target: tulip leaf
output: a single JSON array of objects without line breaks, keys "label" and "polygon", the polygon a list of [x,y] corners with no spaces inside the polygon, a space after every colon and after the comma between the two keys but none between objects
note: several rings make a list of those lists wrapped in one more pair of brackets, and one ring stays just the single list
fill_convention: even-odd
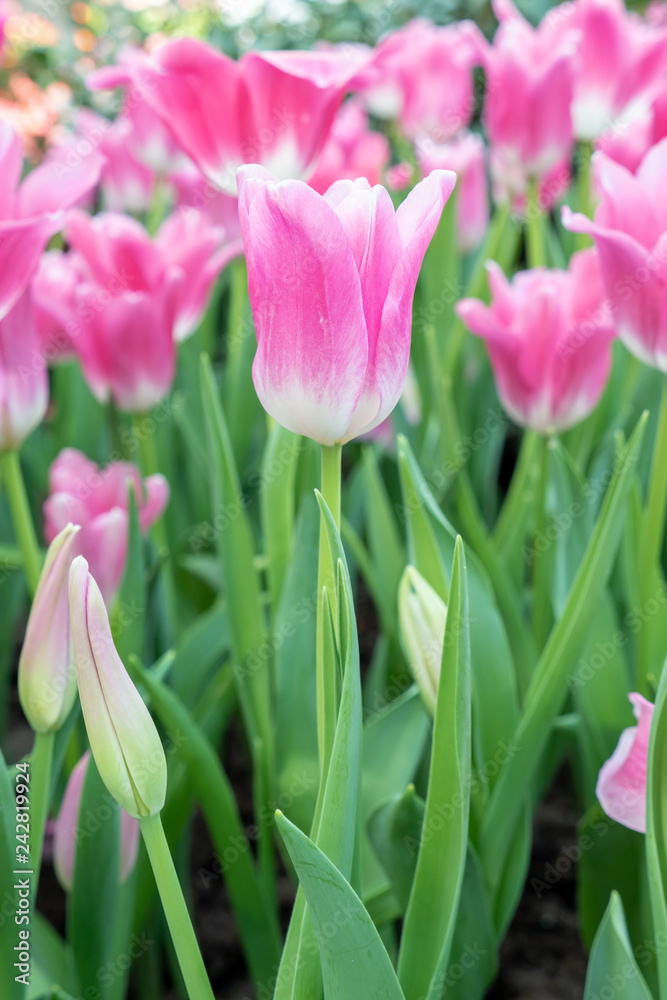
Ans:
[{"label": "tulip leaf", "polygon": [[231,786],[218,756],[205,734],[175,693],[148,672],[131,661],[130,670],[147,687],[153,709],[168,732],[179,735],[179,750],[188,768],[191,781],[197,792],[224,877],[246,957],[253,977],[258,984],[267,981],[274,972],[280,953],[280,938],[276,916],[272,911],[264,895]]},{"label": "tulip leaf", "polygon": [[609,995],[620,1000],[653,1000],[652,995],[639,969],[628,933],[622,902],[618,893],[613,892],[592,946],[586,979],[584,1000],[597,1000],[601,996]]},{"label": "tulip leaf", "polygon": [[50,995],[49,991],[57,983],[60,987],[69,991],[65,996],[76,996],[76,976],[71,949],[47,920],[38,913],[33,914],[31,933],[31,948],[33,959],[30,980],[30,986],[27,997],[35,997],[43,995]]},{"label": "tulip leaf", "polygon": [[385,485],[382,479],[374,450],[367,446],[363,451],[367,536],[374,570],[373,579],[377,581],[377,592],[375,596],[385,633],[396,638],[397,631],[397,597],[399,581],[406,563],[406,557]]},{"label": "tulip leaf", "polygon": [[265,632],[259,582],[254,563],[256,553],[251,526],[245,507],[246,499],[241,490],[228,431],[209,358],[202,356],[202,394],[207,427],[210,459],[213,471],[213,522],[217,531],[216,540],[222,568],[234,656],[238,669],[236,673],[239,686],[239,696],[251,743],[261,739],[268,761],[272,744],[269,672],[269,659],[260,652]]},{"label": "tulip leaf", "polygon": [[101,998],[109,996],[110,984],[101,980],[98,974],[114,957],[112,953],[118,909],[120,852],[120,808],[108,791],[101,778],[92,754],[87,766],[82,789],[77,821],[77,829],[71,833],[76,839],[73,877],[68,910],[68,938],[72,947],[81,993],[96,991]]},{"label": "tulip leaf", "polygon": [[449,1000],[482,1000],[496,973],[498,964],[497,943],[498,938],[490,910],[482,869],[474,849],[469,844],[467,854],[465,870],[449,962],[440,979],[442,990],[441,995]]},{"label": "tulip leaf", "polygon": [[416,873],[404,922],[398,965],[399,979],[408,1000],[424,997],[433,1000],[441,995],[439,981],[446,968],[451,947],[466,861],[470,799],[471,676],[468,589],[463,543],[459,537],[455,546],[441,668],[435,709],[432,753],[423,828],[417,858]]},{"label": "tulip leaf", "polygon": [[[351,585],[343,548],[333,517],[321,495],[316,493],[333,564],[338,567],[336,579],[336,602],[340,612],[339,645],[338,654],[343,674],[339,708],[328,770],[320,784],[311,834],[311,839],[345,878],[350,878],[357,831],[361,754],[362,708],[358,641]],[[306,907],[304,895],[300,888],[295,902],[276,984],[274,1000],[302,997],[314,1000],[321,995],[322,980],[315,942],[315,932],[312,919]]]},{"label": "tulip leaf", "polygon": [[319,947],[326,1000],[405,1000],[394,970],[373,922],[358,896],[338,869],[310,839],[278,812],[276,822],[296,870],[311,914]]},{"label": "tulip leaf", "polygon": [[[16,825],[17,808],[12,780],[0,750],[0,898],[8,904],[7,911],[12,914],[18,910],[17,877],[12,874],[17,865],[15,861],[17,844],[16,837],[18,831]],[[3,918],[0,924],[0,969],[11,969],[15,960],[14,948],[17,943],[19,928],[11,921]],[[24,994],[26,988],[12,977],[7,989],[7,1000],[14,1000]]]},{"label": "tulip leaf", "polygon": [[[273,629],[276,640],[275,668],[277,781],[279,794],[283,792],[293,797],[293,804],[282,809],[302,830],[308,830],[312,821],[319,778],[316,706],[316,679],[313,664],[316,638],[317,586],[317,561],[312,557],[318,546],[319,511],[310,494],[302,504],[296,524],[293,551]],[[304,789],[304,794],[294,795],[294,786]]]},{"label": "tulip leaf", "polygon": [[[499,613],[488,577],[474,554],[466,550],[470,616],[470,633],[474,711],[473,756],[475,766],[481,778],[481,796],[483,800],[496,782],[499,755],[504,757],[518,720],[518,698],[516,674],[503,621]],[[438,506],[405,439],[399,442],[399,469],[407,520],[410,562],[428,579],[428,567],[434,557],[428,545],[433,545],[438,553],[438,563],[447,578],[447,567],[453,564],[456,533]],[[410,524],[413,517],[426,520],[428,524],[420,529],[424,535],[424,545],[420,544],[416,533],[412,541]],[[444,590],[438,591],[443,598],[449,587],[448,581]]]},{"label": "tulip leaf", "polygon": [[302,438],[274,423],[264,454],[258,488],[260,495],[263,535],[268,563],[267,573],[271,607],[274,615],[277,611],[290,560],[294,540],[293,538],[296,473]]},{"label": "tulip leaf", "polygon": [[403,794],[395,796],[377,808],[370,818],[368,825],[369,836],[375,852],[383,868],[391,880],[392,888],[398,900],[402,914],[406,911],[416,868],[417,849],[420,840],[425,806],[424,802],[417,794],[413,785],[409,785]]},{"label": "tulip leaf", "polygon": [[609,578],[620,539],[625,507],[642,441],[646,420],[644,415],[627,445],[618,456],[610,485],[562,615],[555,624],[536,668],[526,695],[523,712],[512,741],[517,750],[504,763],[484,814],[479,836],[480,857],[489,885],[497,888],[533,778],[549,737],[550,730],[567,696],[567,676],[585,639],[592,610],[597,604]]},{"label": "tulip leaf", "polygon": [[137,500],[132,484],[128,490],[128,542],[126,566],[121,584],[112,610],[111,625],[114,642],[122,661],[126,662],[131,654],[143,659],[147,596],[143,546],[143,542],[139,522]]}]

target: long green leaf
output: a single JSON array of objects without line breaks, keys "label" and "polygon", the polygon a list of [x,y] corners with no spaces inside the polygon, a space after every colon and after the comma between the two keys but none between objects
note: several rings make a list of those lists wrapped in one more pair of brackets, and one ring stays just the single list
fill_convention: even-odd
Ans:
[{"label": "long green leaf", "polygon": [[641,446],[646,420],[643,416],[632,437],[617,459],[615,470],[593,533],[562,614],[553,629],[527,691],[523,713],[512,741],[516,751],[506,760],[492,794],[481,825],[479,840],[480,857],[488,883],[494,888],[498,886],[504,866],[530,786],[554,721],[564,703],[567,693],[566,678],[584,641],[590,618],[591,608],[595,606],[609,578],[620,539],[626,502]]},{"label": "long green leaf", "polygon": [[278,812],[276,822],[297,872],[311,913],[320,953],[326,1000],[405,1000],[389,957],[371,919],[359,898],[341,873],[312,841]]},{"label": "long green leaf", "polygon": [[584,1000],[598,1000],[602,996],[612,996],[616,1000],[654,1000],[638,966],[629,937],[621,897],[614,891],[592,946],[585,986]]},{"label": "long green leaf", "polygon": [[[647,814],[645,846],[654,937],[658,940],[667,941],[667,797],[665,785],[665,777],[667,766],[667,670],[663,669],[656,697],[650,732],[648,755],[646,788],[647,794]],[[667,994],[667,949],[662,947],[657,950],[657,966],[661,997]]]},{"label": "long green leaf", "polygon": [[302,438],[274,423],[264,454],[259,482],[263,534],[268,564],[267,573],[272,612],[276,614],[287,572],[293,545],[293,537],[296,473]]},{"label": "long green leaf", "polygon": [[407,1000],[434,999],[441,995],[440,979],[446,968],[451,947],[466,860],[470,798],[470,714],[471,710],[470,647],[467,578],[462,541],[458,538],[455,549],[440,676],[435,710],[433,744],[423,829],[417,861],[415,877],[404,923],[398,967],[398,975]]},{"label": "long green leaf", "polygon": [[[341,613],[339,658],[343,671],[343,681],[336,727],[328,772],[320,785],[311,835],[311,839],[345,877],[350,877],[357,831],[361,754],[362,709],[358,642],[351,586],[341,540],[333,518],[324,500],[318,493],[318,499],[334,566],[338,566],[336,586],[338,607]],[[322,983],[312,919],[306,908],[304,895],[301,889],[297,894],[276,984],[274,1000],[316,1000],[321,995]]]},{"label": "long green leaf", "polygon": [[[17,943],[19,927],[14,923],[14,919],[8,919],[5,914],[15,914],[18,908],[18,895],[16,887],[21,876],[16,876],[12,873],[21,866],[17,859],[17,833],[21,833],[17,824],[17,806],[14,794],[14,787],[3,756],[0,750],[0,898],[5,904],[2,911],[3,917],[0,923],[0,969],[12,969],[16,954],[13,949]],[[13,1000],[25,993],[25,985],[15,982],[15,976],[7,977],[7,1000]]]}]

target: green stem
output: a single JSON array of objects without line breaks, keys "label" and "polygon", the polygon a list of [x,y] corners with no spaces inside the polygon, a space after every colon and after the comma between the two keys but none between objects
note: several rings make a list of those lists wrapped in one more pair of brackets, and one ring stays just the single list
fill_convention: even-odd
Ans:
[{"label": "green stem", "polygon": [[[326,588],[335,628],[337,624],[337,612],[335,598],[335,579],[336,569],[333,564],[323,518],[320,523],[318,573],[317,635],[317,688],[318,744],[322,776],[326,774],[332,747],[337,715],[336,690],[337,678],[329,671],[325,670],[325,659],[323,653],[323,590]],[[331,512],[337,526],[340,527],[341,515],[341,459],[342,449],[340,445],[326,446],[321,447],[321,493]]]},{"label": "green stem", "polygon": [[[591,180],[590,164],[593,150],[591,142],[582,142],[579,146],[577,164],[578,162],[577,180],[578,202],[579,211],[588,217],[592,217],[592,211],[590,194]],[[576,234],[575,243],[577,250],[592,246],[593,242],[590,236],[584,233]]]},{"label": "green stem", "polygon": [[160,173],[156,173],[153,186],[153,190],[146,223],[146,228],[150,236],[155,236],[165,216],[167,207],[167,188],[164,177]]},{"label": "green stem", "polygon": [[543,227],[544,217],[539,202],[537,181],[531,177],[529,184],[526,205],[526,239],[527,263],[530,268],[546,266],[546,254]]},{"label": "green stem", "polygon": [[533,630],[538,654],[543,649],[550,629],[550,604],[548,590],[549,573],[546,552],[538,551],[537,540],[545,535],[547,524],[546,502],[549,468],[549,446],[547,437],[540,438],[538,485],[536,503],[536,524],[533,566]]},{"label": "green stem", "polygon": [[22,555],[22,559],[30,593],[34,596],[39,580],[42,563],[42,558],[36,536],[28,502],[18,451],[9,451],[5,457],[5,482],[15,531]]},{"label": "green stem", "polygon": [[140,827],[181,970],[190,1000],[214,1000],[214,996],[207,974],[162,825],[160,814],[139,820]]},{"label": "green stem", "polygon": [[[167,612],[166,623],[169,636],[173,633],[178,617],[178,607],[176,587],[166,526],[165,513],[152,526],[151,531],[157,547]],[[154,426],[147,432],[142,426],[143,414],[134,414],[133,419],[135,437],[139,445],[141,470],[144,477],[157,474],[160,469],[155,437],[157,432]]]},{"label": "green stem", "polygon": [[50,796],[51,778],[55,733],[51,732],[43,733],[37,732],[30,761],[29,799],[30,803],[30,859],[32,870],[32,891],[33,909],[36,900],[40,874],[45,827],[47,818]]},{"label": "green stem", "polygon": [[[639,578],[641,607],[645,608],[654,592],[654,584],[659,576],[664,537],[667,500],[667,377],[663,377],[662,395],[652,461],[647,504],[642,525],[639,556]],[[638,679],[640,683],[640,691],[644,689],[647,677],[659,665],[652,662],[652,637],[654,633],[650,623],[645,623],[638,633]]]}]

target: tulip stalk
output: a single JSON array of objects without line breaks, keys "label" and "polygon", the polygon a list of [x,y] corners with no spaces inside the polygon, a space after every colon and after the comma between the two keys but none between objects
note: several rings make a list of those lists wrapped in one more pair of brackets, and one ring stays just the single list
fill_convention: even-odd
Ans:
[{"label": "tulip stalk", "polygon": [[160,818],[160,813],[140,819],[140,827],[182,974],[190,1000],[215,1000],[197,941]]},{"label": "tulip stalk", "polygon": [[34,595],[40,576],[42,559],[30,511],[18,451],[12,450],[6,454],[4,465],[5,482],[14,526],[30,593]]},{"label": "tulip stalk", "polygon": [[29,801],[30,853],[33,907],[36,900],[40,874],[45,829],[49,804],[55,732],[36,733],[30,764]]},{"label": "tulip stalk", "polygon": [[[318,571],[317,638],[317,707],[319,756],[322,776],[326,774],[330,755],[336,719],[336,677],[326,675],[322,644],[324,607],[323,590],[326,589],[335,628],[337,621],[337,610],[335,606],[335,580],[336,568],[332,559],[323,519],[320,523]],[[321,493],[331,512],[337,527],[341,525],[341,464],[342,446],[338,444],[331,446],[321,446]]]},{"label": "tulip stalk", "polygon": [[544,220],[539,198],[538,186],[535,178],[530,178],[526,202],[526,251],[529,268],[546,267],[546,251],[543,227]]},{"label": "tulip stalk", "polygon": [[[535,543],[533,555],[533,628],[535,641],[538,653],[544,648],[550,627],[550,615],[548,590],[549,570],[545,552],[539,552]],[[544,536],[547,525],[546,505],[549,470],[549,438],[542,436],[540,440],[537,462],[538,468],[536,506],[536,527],[535,536],[536,540]]]},{"label": "tulip stalk", "polygon": [[[664,539],[665,517],[667,506],[667,462],[664,458],[667,454],[667,377],[663,377],[662,395],[652,461],[647,504],[644,516],[640,540],[639,567],[640,606],[645,607],[653,594],[655,575],[659,570]],[[638,683],[641,690],[645,689],[647,678],[650,674],[654,665],[651,661],[651,643],[652,631],[649,624],[645,624],[638,632]]]}]

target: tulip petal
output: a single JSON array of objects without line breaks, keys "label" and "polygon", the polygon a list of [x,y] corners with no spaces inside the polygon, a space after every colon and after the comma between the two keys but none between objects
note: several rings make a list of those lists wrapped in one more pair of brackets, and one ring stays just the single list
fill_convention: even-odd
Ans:
[{"label": "tulip petal", "polygon": [[649,737],[654,706],[639,694],[634,693],[629,696],[638,725],[624,730],[612,757],[601,767],[596,788],[596,795],[606,814],[629,829],[646,833],[646,783]]}]

